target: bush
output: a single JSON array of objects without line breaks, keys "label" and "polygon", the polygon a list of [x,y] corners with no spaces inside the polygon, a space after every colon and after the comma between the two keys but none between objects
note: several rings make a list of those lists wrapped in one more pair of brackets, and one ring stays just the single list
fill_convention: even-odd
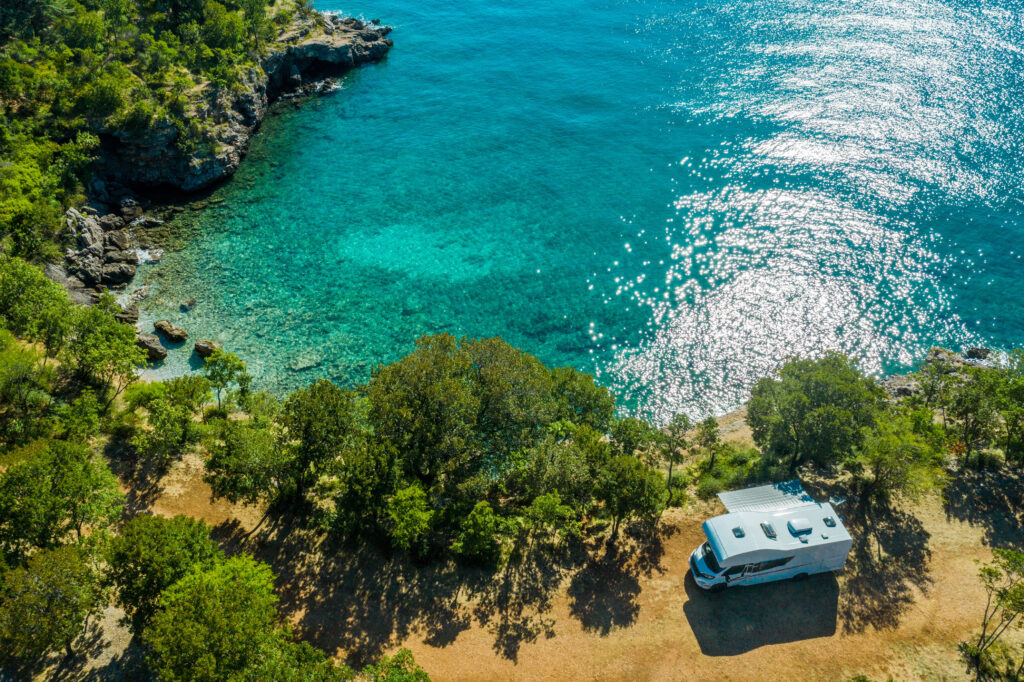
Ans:
[{"label": "bush", "polygon": [[499,520],[488,501],[479,501],[463,522],[461,531],[452,548],[455,553],[468,561],[488,565],[496,564],[500,557],[501,547],[498,540],[499,526]]}]

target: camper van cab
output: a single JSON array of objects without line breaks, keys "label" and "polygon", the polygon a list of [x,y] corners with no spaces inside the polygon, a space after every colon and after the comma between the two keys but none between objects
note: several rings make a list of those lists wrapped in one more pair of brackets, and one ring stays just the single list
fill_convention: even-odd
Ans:
[{"label": "camper van cab", "polygon": [[694,550],[690,557],[691,572],[697,585],[703,589],[718,590],[737,585],[749,585],[792,578],[801,578],[812,574],[843,569],[852,540],[831,504],[814,502],[802,489],[798,481],[784,483],[719,494],[729,513],[704,521],[703,528],[707,541]]}]

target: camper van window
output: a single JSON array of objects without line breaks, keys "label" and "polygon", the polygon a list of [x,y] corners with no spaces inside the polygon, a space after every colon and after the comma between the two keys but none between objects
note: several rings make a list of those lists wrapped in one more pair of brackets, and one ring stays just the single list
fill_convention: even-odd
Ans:
[{"label": "camper van window", "polygon": [[756,572],[764,571],[780,567],[791,561],[793,557],[787,557],[779,559],[762,562],[756,567]]},{"label": "camper van window", "polygon": [[836,526],[836,522],[834,518],[830,517],[825,517],[823,520],[825,525],[828,527],[832,528]]},{"label": "camper van window", "polygon": [[720,573],[722,569],[715,556],[711,548],[710,544],[706,542],[703,546],[703,557],[705,562],[709,569],[710,569],[716,574]]},{"label": "camper van window", "polygon": [[728,576],[732,576],[737,575],[743,572],[746,567],[745,565],[735,566],[730,568],[726,570],[725,575]]},{"label": "camper van window", "polygon": [[774,540],[777,536],[776,532],[772,524],[763,521],[760,525],[764,532],[767,537]]}]

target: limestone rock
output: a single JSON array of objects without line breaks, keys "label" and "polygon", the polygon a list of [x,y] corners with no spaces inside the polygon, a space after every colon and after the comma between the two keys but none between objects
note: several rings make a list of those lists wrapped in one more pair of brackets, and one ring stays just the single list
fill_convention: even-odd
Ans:
[{"label": "limestone rock", "polygon": [[139,311],[138,306],[133,304],[123,308],[121,312],[115,314],[115,318],[121,322],[130,325],[135,325],[139,319]]},{"label": "limestone rock", "polygon": [[101,283],[115,285],[124,284],[131,280],[135,276],[136,266],[129,263],[114,262],[103,265],[100,279]]},{"label": "limestone rock", "polygon": [[207,339],[200,339],[195,342],[194,350],[197,355],[204,359],[212,355],[214,351],[222,348],[221,344],[215,341]]},{"label": "limestone rock", "polygon": [[991,353],[989,349],[981,347],[971,347],[966,350],[964,355],[967,359],[980,360],[984,360],[988,359]]},{"label": "limestone rock", "polygon": [[154,325],[155,329],[165,337],[172,343],[183,343],[188,337],[188,333],[183,329],[175,325],[168,320],[159,320]]},{"label": "limestone rock", "polygon": [[931,365],[937,365],[944,373],[951,373],[959,371],[966,363],[963,357],[944,348],[935,347],[930,350],[926,358],[925,363]]},{"label": "limestone rock", "polygon": [[149,362],[158,362],[166,358],[167,354],[167,350],[162,345],[158,337],[154,334],[145,333],[143,334],[138,334],[136,343],[141,348],[146,351]]}]

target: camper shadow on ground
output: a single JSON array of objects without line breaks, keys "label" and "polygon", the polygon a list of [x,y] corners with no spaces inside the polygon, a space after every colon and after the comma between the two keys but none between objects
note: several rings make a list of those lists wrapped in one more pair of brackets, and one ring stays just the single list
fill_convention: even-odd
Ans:
[{"label": "camper shadow on ground", "polygon": [[717,593],[711,593],[698,587],[688,571],[684,584],[688,598],[683,610],[695,635],[702,654],[710,656],[730,656],[744,653],[763,646],[830,636],[836,633],[839,593],[839,584],[832,573],[815,575],[800,581],[784,581],[744,587],[733,587]]}]

